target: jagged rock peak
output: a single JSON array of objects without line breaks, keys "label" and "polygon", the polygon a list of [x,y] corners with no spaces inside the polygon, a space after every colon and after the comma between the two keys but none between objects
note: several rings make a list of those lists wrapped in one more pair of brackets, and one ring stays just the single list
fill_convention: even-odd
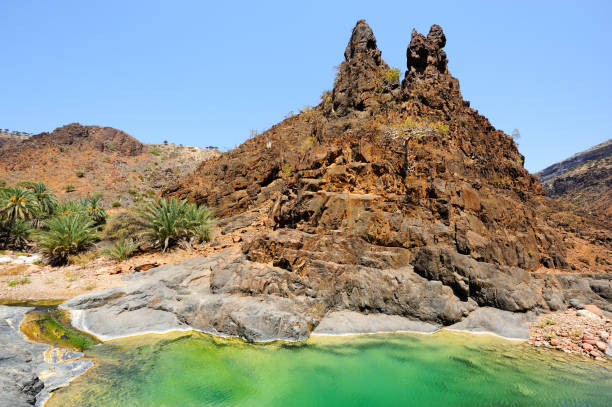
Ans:
[{"label": "jagged rock peak", "polygon": [[380,63],[381,53],[377,47],[377,43],[372,30],[364,19],[358,21],[353,29],[351,37],[344,53],[345,59],[347,61],[351,60],[356,54],[361,53],[367,54]]},{"label": "jagged rock peak", "polygon": [[424,73],[429,69],[433,69],[441,73],[446,73],[448,60],[446,54],[442,49],[446,44],[446,38],[442,29],[439,25],[433,24],[426,38],[415,30],[412,31],[411,40],[407,50],[407,68],[409,73]]},{"label": "jagged rock peak", "polygon": [[[344,53],[345,61],[340,65],[338,74],[335,80],[332,94],[333,110],[339,116],[344,116],[352,112],[366,111],[374,105],[377,93],[381,93],[381,81],[389,67],[382,59],[380,51],[377,47],[376,40],[372,30],[364,20],[359,20],[353,29],[351,37]],[[386,89],[382,89],[382,93],[386,92]]]}]

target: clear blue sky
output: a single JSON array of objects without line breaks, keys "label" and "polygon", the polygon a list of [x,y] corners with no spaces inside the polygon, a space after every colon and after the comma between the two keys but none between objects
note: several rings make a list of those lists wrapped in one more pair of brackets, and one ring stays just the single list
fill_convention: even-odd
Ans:
[{"label": "clear blue sky", "polygon": [[148,143],[165,140],[188,145],[234,147],[248,137],[250,129],[265,130],[290,111],[318,103],[321,92],[332,87],[335,66],[340,63],[354,23],[364,17],[372,27],[386,62],[405,70],[405,53],[412,28],[426,33],[432,23],[440,24],[446,32],[450,71],[460,80],[463,96],[498,128],[510,133],[515,127],[521,131],[520,150],[526,157],[526,167],[533,172],[611,137],[612,121],[612,1],[448,1],[384,1],[258,2],[152,1],[67,1],[1,0],[0,5],[0,127],[36,133],[72,122],[117,127]]}]

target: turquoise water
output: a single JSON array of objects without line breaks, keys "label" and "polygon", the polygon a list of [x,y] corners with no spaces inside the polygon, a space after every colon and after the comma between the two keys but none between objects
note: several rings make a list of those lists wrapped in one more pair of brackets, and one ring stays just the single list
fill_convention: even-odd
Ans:
[{"label": "turquoise water", "polygon": [[404,334],[345,337],[317,337],[304,343],[249,344],[233,339],[223,339],[197,333],[177,333],[165,335],[151,335],[114,341],[96,347],[87,354],[97,361],[97,366],[68,387],[58,390],[46,406],[247,406],[251,407],[300,406],[610,406],[612,398],[612,371],[607,362],[599,362],[558,352],[537,350],[523,343],[508,341],[487,335],[474,335],[442,331],[433,335]]}]

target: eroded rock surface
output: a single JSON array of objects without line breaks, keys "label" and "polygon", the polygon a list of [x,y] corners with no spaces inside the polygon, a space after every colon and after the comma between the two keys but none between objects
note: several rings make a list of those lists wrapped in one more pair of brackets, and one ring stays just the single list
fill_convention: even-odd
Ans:
[{"label": "eroded rock surface", "polygon": [[29,308],[0,306],[0,342],[2,346],[0,350],[0,405],[13,407],[42,406],[53,390],[66,385],[74,378],[83,373],[93,365],[92,361],[79,359],[84,354],[77,352],[67,352],[57,348],[53,349],[48,345],[28,341],[19,330],[20,324]]},{"label": "eroded rock surface", "polygon": [[[209,257],[196,258],[131,275],[132,284],[76,297],[61,306],[72,312],[74,325],[104,340],[149,332],[196,329],[215,334],[237,336],[250,341],[304,340],[316,329],[321,333],[357,333],[405,330],[430,331],[449,325],[457,329],[488,331],[514,338],[524,338],[531,313],[558,307],[564,308],[569,301],[579,298],[597,299],[601,304],[607,301],[592,290],[590,284],[610,284],[610,280],[589,280],[579,276],[564,275],[563,282],[556,281],[554,275],[535,277],[526,272],[477,262],[468,256],[443,252],[440,248],[424,249],[413,267],[402,265],[401,250],[377,251],[378,247],[364,243],[358,250],[346,251],[342,240],[324,242],[300,231],[274,231],[285,261],[275,265],[265,259],[267,254],[253,250],[254,243],[245,245],[249,249],[230,248]],[[287,269],[297,258],[311,262],[300,268]]]}]

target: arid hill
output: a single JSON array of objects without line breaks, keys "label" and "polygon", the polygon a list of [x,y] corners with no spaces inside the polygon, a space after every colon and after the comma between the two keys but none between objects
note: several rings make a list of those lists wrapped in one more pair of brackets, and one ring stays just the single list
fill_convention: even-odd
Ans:
[{"label": "arid hill", "polygon": [[606,226],[608,230],[612,232],[612,138],[583,152],[576,154],[569,158],[546,168],[538,173],[542,185],[547,195],[563,203],[568,204],[575,212],[595,217]]},{"label": "arid hill", "polygon": [[47,183],[58,195],[62,199],[72,199],[93,194],[101,194],[106,207],[112,206],[116,202],[123,206],[128,206],[144,197],[153,197],[160,190],[183,174],[192,170],[197,163],[219,154],[216,150],[206,150],[194,147],[187,147],[172,145],[149,145],[142,143],[126,133],[109,127],[85,126],[75,123],[58,128],[52,132],[39,134],[17,140],[13,138],[0,149],[0,178],[9,184],[21,181],[38,181]]}]

